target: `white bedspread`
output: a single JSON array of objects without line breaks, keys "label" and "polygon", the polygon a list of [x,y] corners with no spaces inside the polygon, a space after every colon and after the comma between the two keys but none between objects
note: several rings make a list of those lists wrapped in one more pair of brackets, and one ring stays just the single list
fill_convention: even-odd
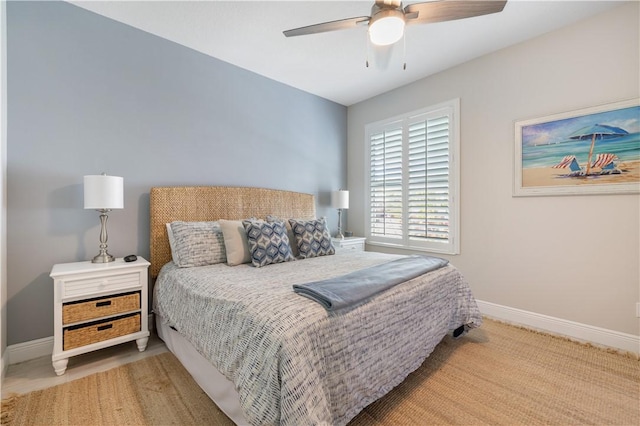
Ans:
[{"label": "white bedspread", "polygon": [[155,309],[225,376],[235,383],[246,420],[253,425],[309,425],[313,424],[344,425],[369,404],[387,393],[420,365],[449,330],[464,324],[474,327],[481,325],[481,316],[465,280],[456,268],[450,265],[399,285],[367,302],[337,313],[327,311],[319,304],[293,292],[291,285],[330,278],[391,260],[398,256],[367,252],[349,252],[255,268],[249,265],[229,266],[225,264],[193,268],[177,268],[171,263],[164,266],[155,286]]}]

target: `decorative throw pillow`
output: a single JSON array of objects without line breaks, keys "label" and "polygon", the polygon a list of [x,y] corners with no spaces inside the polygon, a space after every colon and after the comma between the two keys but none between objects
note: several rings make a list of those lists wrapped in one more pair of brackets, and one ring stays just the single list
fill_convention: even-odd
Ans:
[{"label": "decorative throw pillow", "polygon": [[326,255],[331,255],[335,254],[335,249],[332,243],[330,233],[326,223],[326,218],[322,217],[323,218],[310,220],[298,219],[288,219],[292,230],[295,236],[300,258],[308,258]]},{"label": "decorative throw pillow", "polygon": [[175,240],[173,236],[173,232],[171,227],[171,223],[166,223],[166,227],[169,243],[172,256],[172,260],[177,266],[178,262],[176,254],[175,256],[176,249],[175,244]]},{"label": "decorative throw pillow", "polygon": [[176,221],[171,223],[171,228],[173,236],[174,249],[171,253],[178,267],[192,267],[209,265],[226,262],[226,251],[222,232],[218,222],[188,222]]},{"label": "decorative throw pillow", "polygon": [[293,257],[298,257],[299,255],[298,247],[297,246],[295,236],[292,231],[290,223],[286,220],[274,215],[267,215],[265,219],[268,222],[280,221],[284,222],[287,230],[287,234],[292,251]]},{"label": "decorative throw pillow", "polygon": [[223,235],[226,249],[227,264],[230,266],[234,266],[251,262],[251,258],[246,231],[241,220],[224,220],[219,220]]},{"label": "decorative throw pillow", "polygon": [[252,264],[256,267],[260,267],[272,264],[295,260],[295,258],[292,253],[285,225],[282,221],[267,222],[259,220],[242,220],[246,232]]}]

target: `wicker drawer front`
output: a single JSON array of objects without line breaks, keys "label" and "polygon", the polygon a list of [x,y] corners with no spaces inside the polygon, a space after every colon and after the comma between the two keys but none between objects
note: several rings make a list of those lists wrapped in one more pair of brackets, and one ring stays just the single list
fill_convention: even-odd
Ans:
[{"label": "wicker drawer front", "polygon": [[63,305],[62,313],[63,317],[63,324],[69,324],[93,319],[132,311],[140,309],[140,292],[135,293],[112,296],[79,303],[68,303]]},{"label": "wicker drawer front", "polygon": [[125,274],[112,275],[101,277],[78,279],[69,279],[64,281],[63,292],[63,298],[73,297],[82,296],[106,290],[111,291],[123,290],[134,287],[140,287],[140,274],[136,273],[123,273]]},{"label": "wicker drawer front", "polygon": [[68,350],[125,335],[137,332],[141,330],[140,313],[108,321],[104,321],[76,328],[65,329],[63,335],[63,350]]}]

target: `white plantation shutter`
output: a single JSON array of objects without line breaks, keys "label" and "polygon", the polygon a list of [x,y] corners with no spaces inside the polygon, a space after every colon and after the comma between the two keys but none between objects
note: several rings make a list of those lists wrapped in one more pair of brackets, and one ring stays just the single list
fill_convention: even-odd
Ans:
[{"label": "white plantation shutter", "polygon": [[368,184],[368,213],[367,232],[368,243],[453,254],[458,253],[458,209],[457,198],[459,173],[456,161],[458,146],[458,121],[459,99],[447,103],[367,126],[368,160],[369,165]]},{"label": "white plantation shutter", "polygon": [[423,239],[447,243],[449,236],[449,120],[448,116],[438,116],[433,119],[425,119],[409,125],[409,136],[408,140],[409,160],[407,169],[408,183],[408,235],[410,239]]},{"label": "white plantation shutter", "polygon": [[370,211],[371,235],[396,239],[402,239],[403,192],[402,183],[402,128],[392,125],[387,129],[371,136],[370,179]]}]

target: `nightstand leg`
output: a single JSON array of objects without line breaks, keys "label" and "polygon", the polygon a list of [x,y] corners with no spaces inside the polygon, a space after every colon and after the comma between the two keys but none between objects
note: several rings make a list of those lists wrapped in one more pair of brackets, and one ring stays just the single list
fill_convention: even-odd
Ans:
[{"label": "nightstand leg", "polygon": [[136,340],[136,343],[139,351],[141,352],[145,350],[149,339],[148,337],[143,337],[145,338],[140,338]]},{"label": "nightstand leg", "polygon": [[58,376],[64,374],[66,370],[68,362],[68,358],[64,359],[62,359],[55,361],[52,362],[55,372]]}]

